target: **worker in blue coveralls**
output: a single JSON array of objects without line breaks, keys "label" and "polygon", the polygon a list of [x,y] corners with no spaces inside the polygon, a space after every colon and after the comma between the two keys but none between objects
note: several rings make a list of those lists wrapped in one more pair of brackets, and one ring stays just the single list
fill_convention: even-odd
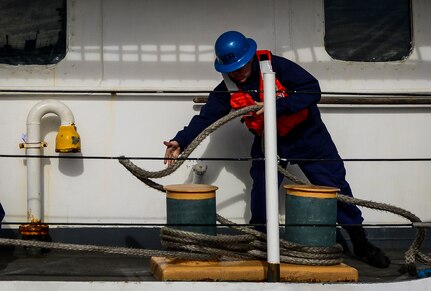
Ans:
[{"label": "worker in blue coveralls", "polygon": [[[163,141],[166,148],[164,164],[170,164],[173,158],[177,158],[199,133],[232,110],[251,105],[263,105],[261,91],[263,87],[261,65],[266,61],[275,73],[277,91],[284,91],[289,93],[278,92],[276,102],[277,125],[278,139],[277,144],[279,156],[285,158],[294,160],[312,184],[339,188],[342,194],[352,196],[351,188],[345,178],[346,173],[344,165],[328,131],[322,120],[317,104],[321,98],[319,83],[313,76],[297,64],[285,58],[271,54],[271,52],[258,50],[256,42],[237,31],[229,31],[222,34],[215,43],[216,59],[214,63],[215,69],[222,74],[224,80],[209,94],[208,101],[201,109],[200,114],[193,117],[188,125],[169,141]],[[263,109],[243,117],[243,121],[254,135],[251,153],[253,159],[250,172],[253,183],[251,194],[251,224],[266,224],[265,176],[264,155],[261,145],[263,126]],[[389,267],[390,260],[379,248],[370,243],[362,226],[363,218],[360,210],[354,205],[338,202],[337,220],[346,230],[351,238],[354,254],[372,266],[383,268]],[[340,160],[335,162],[324,162],[323,159]],[[279,174],[279,185],[284,177]],[[233,90],[242,90],[242,92],[230,92]],[[286,168],[287,162],[280,162]]]}]

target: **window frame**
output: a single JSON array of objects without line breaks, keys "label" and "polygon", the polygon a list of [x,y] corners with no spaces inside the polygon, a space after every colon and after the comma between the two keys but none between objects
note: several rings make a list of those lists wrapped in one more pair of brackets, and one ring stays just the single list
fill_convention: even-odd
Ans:
[{"label": "window frame", "polygon": [[[324,28],[324,35],[323,42],[325,50],[332,59],[340,61],[353,62],[373,63],[378,62],[399,62],[408,59],[412,53],[414,48],[413,12],[412,1],[408,0],[409,18],[409,38],[408,43],[402,43],[405,44],[404,49],[401,44],[400,46],[396,47],[397,52],[393,53],[393,56],[386,57],[382,55],[375,57],[365,57],[359,53],[355,54],[351,53],[349,55],[348,51],[354,50],[353,46],[349,48],[347,47],[350,42],[344,41],[344,47],[340,46],[340,47],[329,48],[327,37],[328,36],[327,17],[327,8],[326,6],[327,2],[332,0],[323,0]],[[391,49],[386,49],[386,52],[390,52]],[[349,25],[354,25],[353,22]],[[373,0],[366,0],[371,2]],[[361,55],[361,58],[357,57]],[[393,41],[390,43],[394,43]]]}]

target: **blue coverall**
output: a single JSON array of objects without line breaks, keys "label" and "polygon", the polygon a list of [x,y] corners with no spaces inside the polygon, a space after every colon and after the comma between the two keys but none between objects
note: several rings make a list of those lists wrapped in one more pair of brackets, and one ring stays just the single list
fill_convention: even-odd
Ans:
[{"label": "blue coverall", "polygon": [[[287,90],[291,92],[287,98],[277,98],[276,107],[277,116],[293,114],[305,108],[310,109],[307,119],[298,125],[284,137],[278,137],[278,155],[282,158],[294,160],[312,184],[339,188],[344,195],[353,196],[350,187],[345,178],[346,172],[336,147],[328,131],[321,118],[317,104],[320,99],[320,87],[318,81],[310,74],[297,64],[285,58],[272,55],[272,67],[276,77]],[[223,80],[209,95],[207,103],[201,109],[200,114],[193,117],[188,125],[172,139],[178,142],[182,150],[186,148],[197,135],[214,122],[231,112],[230,97]],[[251,218],[250,223],[257,223],[261,224],[266,222],[265,177],[264,160],[253,159],[250,174],[253,180],[253,186],[251,192]],[[337,221],[341,224],[361,224],[363,220],[361,212],[356,206],[338,202]],[[259,90],[260,70],[258,60],[254,57],[252,67],[252,73],[245,84],[241,84],[242,90]],[[261,146],[261,138],[255,135],[251,151],[251,158],[260,158],[264,157]],[[328,159],[341,161],[300,161],[300,159]],[[258,93],[251,93],[254,100],[259,101]],[[279,184],[281,184],[283,177],[279,174]],[[288,166],[285,162],[282,166]]]}]

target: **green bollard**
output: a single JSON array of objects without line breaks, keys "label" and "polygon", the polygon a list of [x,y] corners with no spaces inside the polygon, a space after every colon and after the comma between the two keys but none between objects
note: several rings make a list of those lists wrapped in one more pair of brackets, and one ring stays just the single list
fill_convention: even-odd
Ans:
[{"label": "green bollard", "polygon": [[286,224],[284,237],[286,240],[309,246],[333,247],[336,243],[336,226],[337,202],[336,195],[339,189],[325,186],[301,185],[285,185],[286,192],[285,207],[285,222]]},{"label": "green bollard", "polygon": [[215,191],[219,188],[215,186],[202,184],[179,184],[177,185],[169,185],[164,187],[167,194],[167,224],[173,227],[181,230],[211,235],[217,235],[216,220],[216,198]]}]

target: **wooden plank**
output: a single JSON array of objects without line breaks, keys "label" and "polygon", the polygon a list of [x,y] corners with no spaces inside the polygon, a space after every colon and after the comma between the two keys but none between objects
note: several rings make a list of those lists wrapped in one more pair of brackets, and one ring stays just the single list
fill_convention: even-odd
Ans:
[{"label": "wooden plank", "polygon": [[[151,272],[156,279],[162,281],[240,281],[259,282],[266,281],[266,262],[257,260],[241,261],[197,261],[173,259],[162,257],[151,257]],[[312,266],[288,264],[281,263],[280,266],[280,277],[281,281],[287,282],[358,282],[358,272],[356,269],[344,264],[329,266]]]}]

